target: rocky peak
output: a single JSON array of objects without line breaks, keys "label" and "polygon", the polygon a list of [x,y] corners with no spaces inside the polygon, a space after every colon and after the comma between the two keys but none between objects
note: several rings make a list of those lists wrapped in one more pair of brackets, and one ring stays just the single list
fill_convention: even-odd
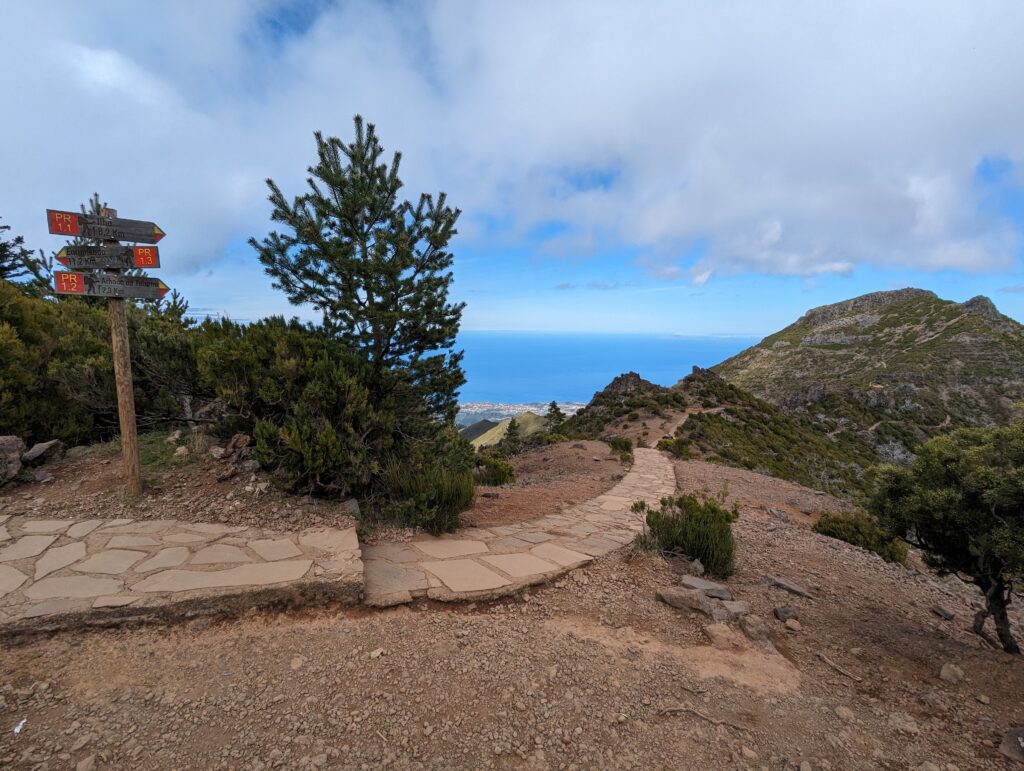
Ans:
[{"label": "rocky peak", "polygon": [[813,325],[825,324],[838,318],[854,314],[865,313],[878,310],[897,303],[915,299],[926,298],[938,299],[936,294],[930,291],[914,288],[905,288],[896,290],[874,292],[836,303],[815,308],[806,312],[797,323],[805,323]]},{"label": "rocky peak", "polygon": [[982,295],[978,295],[959,305],[965,312],[996,320],[1001,320],[1002,316],[997,309],[993,302],[987,297]]}]

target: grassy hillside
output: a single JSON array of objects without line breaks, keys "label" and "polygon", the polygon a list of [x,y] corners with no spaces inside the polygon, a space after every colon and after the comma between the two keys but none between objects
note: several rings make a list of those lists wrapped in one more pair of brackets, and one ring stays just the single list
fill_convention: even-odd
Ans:
[{"label": "grassy hillside", "polygon": [[668,410],[685,408],[685,398],[680,392],[654,384],[643,379],[636,372],[629,372],[617,377],[603,390],[595,394],[589,403],[566,421],[563,430],[566,435],[585,438],[596,438],[605,433],[613,422],[623,419],[635,420],[648,415],[663,415]]},{"label": "grassy hillside", "polygon": [[464,427],[459,430],[460,435],[469,441],[473,441],[498,425],[498,421],[482,419]]},{"label": "grassy hillside", "polygon": [[915,289],[875,293],[811,310],[793,324],[714,368],[723,378],[780,407],[786,413],[808,418],[831,434],[858,433],[884,457],[900,460],[928,437],[958,426],[1003,424],[1021,416],[1024,393],[1024,326],[999,313],[989,300],[981,296],[960,304],[940,299],[931,292]]},{"label": "grassy hillside", "polygon": [[[544,417],[531,412],[525,412],[515,417],[519,426],[521,437],[525,438],[545,430],[546,421]],[[475,448],[491,446],[497,444],[506,434],[511,418],[500,422],[492,428],[472,439],[472,443]]]},{"label": "grassy hillside", "polygon": [[873,447],[855,432],[842,432],[830,435],[824,426],[801,416],[789,415],[777,407],[748,393],[707,370],[697,370],[674,387],[695,407],[704,410],[690,415],[678,429],[673,440],[663,440],[658,446],[682,458],[697,458],[756,471],[792,481],[848,499],[858,499],[861,494],[864,471],[879,459]]}]

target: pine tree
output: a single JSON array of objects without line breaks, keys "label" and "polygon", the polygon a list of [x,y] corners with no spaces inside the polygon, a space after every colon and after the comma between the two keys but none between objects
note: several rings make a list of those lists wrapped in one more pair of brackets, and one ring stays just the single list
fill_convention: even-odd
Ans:
[{"label": "pine tree", "polygon": [[317,163],[309,169],[308,192],[289,202],[275,182],[268,179],[274,221],[284,226],[261,241],[250,240],[275,287],[283,290],[293,304],[310,304],[323,314],[324,327],[367,363],[371,374],[368,386],[373,407],[396,403],[400,421],[419,419],[454,421],[457,390],[465,381],[460,364],[463,353],[452,351],[464,304],[448,302],[453,256],[448,249],[460,211],[447,206],[445,194],[421,195],[416,205],[398,198],[403,185],[398,175],[401,154],[395,153],[389,165],[381,161],[384,152],[373,126],[355,116],[355,142],[349,143],[316,132]]},{"label": "pine tree", "polygon": [[11,226],[0,224],[0,279],[12,282],[18,282],[32,279],[36,277],[32,256],[30,251],[24,247],[24,240],[23,236],[17,236],[7,241],[2,235],[11,230]]},{"label": "pine tree", "polygon": [[522,438],[520,428],[517,420],[513,416],[510,420],[505,433],[499,444],[502,451],[507,455],[516,455],[522,448]]},{"label": "pine tree", "polygon": [[552,433],[558,433],[561,429],[566,419],[566,415],[560,409],[556,401],[550,401],[546,415],[546,426],[548,431]]}]

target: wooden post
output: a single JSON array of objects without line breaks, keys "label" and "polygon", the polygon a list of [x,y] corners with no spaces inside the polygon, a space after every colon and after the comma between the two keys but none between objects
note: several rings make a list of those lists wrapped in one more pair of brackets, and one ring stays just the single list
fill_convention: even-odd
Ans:
[{"label": "wooden post", "polygon": [[[125,301],[121,298],[108,298],[108,312],[111,334],[122,451],[127,491],[136,496],[142,494],[142,486],[130,352]],[[117,217],[116,210],[106,209],[102,214],[109,217]]]}]

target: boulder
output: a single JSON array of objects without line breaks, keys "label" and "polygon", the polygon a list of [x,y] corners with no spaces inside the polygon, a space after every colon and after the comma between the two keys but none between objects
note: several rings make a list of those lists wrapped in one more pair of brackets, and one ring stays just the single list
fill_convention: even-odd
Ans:
[{"label": "boulder", "polygon": [[18,436],[0,436],[0,486],[15,478],[22,468],[22,455],[25,450],[25,443]]},{"label": "boulder", "polygon": [[788,607],[776,607],[773,612],[776,619],[784,623],[791,619],[799,620],[799,614],[795,609]]},{"label": "boulder", "polygon": [[951,621],[955,618],[955,614],[944,607],[940,605],[934,605],[931,609],[934,614],[947,621]]},{"label": "boulder", "polygon": [[1017,762],[1024,763],[1024,726],[1020,726],[1009,729],[999,747],[999,752],[1006,757]]},{"label": "boulder", "polygon": [[724,600],[732,600],[733,597],[729,589],[723,585],[697,576],[684,576],[679,582],[680,586],[687,588],[701,591],[709,597]]},{"label": "boulder", "polygon": [[64,443],[59,440],[53,440],[36,444],[21,456],[22,463],[29,466],[38,465],[54,460],[56,460],[63,456],[64,450]]},{"label": "boulder", "polygon": [[961,682],[964,677],[964,672],[959,666],[954,663],[948,662],[941,667],[940,674],[940,678],[944,681],[954,684]]},{"label": "boulder", "polygon": [[765,581],[771,586],[777,587],[796,595],[806,598],[812,598],[812,596],[806,588],[800,584],[784,578],[769,575],[765,577]]},{"label": "boulder", "polygon": [[768,509],[769,514],[776,519],[782,521],[788,521],[789,519],[788,513],[783,510],[773,507]]},{"label": "boulder", "polygon": [[657,595],[658,599],[673,607],[680,609],[701,612],[710,617],[713,615],[714,608],[704,593],[700,590],[675,587],[665,587],[658,590]]},{"label": "boulder", "polygon": [[749,603],[744,601],[722,601],[722,607],[730,614],[730,620],[736,618],[747,615],[752,611]]}]

